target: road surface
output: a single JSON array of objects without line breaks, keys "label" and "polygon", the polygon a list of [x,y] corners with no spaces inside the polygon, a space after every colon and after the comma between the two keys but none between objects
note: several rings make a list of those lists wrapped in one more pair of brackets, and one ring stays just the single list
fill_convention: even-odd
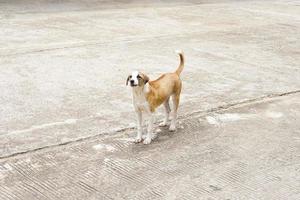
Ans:
[{"label": "road surface", "polygon": [[[0,1],[0,106],[0,199],[300,199],[300,67],[300,4],[297,0],[256,1],[210,0],[200,1],[96,1],[52,1],[48,0],[32,1]],[[143,71],[153,79],[162,73],[174,71],[180,60],[174,52],[178,49],[185,51],[186,65],[182,74],[183,88],[177,132],[171,133],[164,129],[155,128],[160,135],[151,145],[133,144],[136,120],[131,99],[131,89],[125,86],[127,75],[133,70]],[[156,115],[157,122],[164,117],[160,108]]]}]

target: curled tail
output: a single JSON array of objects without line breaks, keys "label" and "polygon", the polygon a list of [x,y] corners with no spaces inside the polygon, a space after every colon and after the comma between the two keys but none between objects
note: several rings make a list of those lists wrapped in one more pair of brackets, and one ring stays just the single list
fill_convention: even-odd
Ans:
[{"label": "curled tail", "polygon": [[178,53],[180,57],[180,63],[176,71],[174,72],[179,76],[182,71],[184,67],[184,55],[182,51],[176,51],[176,53]]}]

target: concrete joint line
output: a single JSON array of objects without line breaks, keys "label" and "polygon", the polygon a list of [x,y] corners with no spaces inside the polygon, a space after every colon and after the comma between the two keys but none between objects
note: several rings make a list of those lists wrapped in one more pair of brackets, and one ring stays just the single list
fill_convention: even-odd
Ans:
[{"label": "concrete joint line", "polygon": [[[233,103],[231,103],[223,105],[217,107],[202,111],[197,111],[186,114],[187,115],[182,115],[177,118],[181,119],[188,118],[192,118],[196,116],[205,116],[205,115],[220,111],[225,110],[232,108],[242,107],[247,105],[271,100],[277,98],[285,96],[287,96],[295,94],[300,93],[300,90],[296,90],[292,91],[281,93],[270,94],[251,99],[249,99]],[[76,143],[90,140],[91,139],[101,136],[106,136],[112,134],[113,132],[117,133],[122,132],[128,130],[132,130],[135,128],[129,127],[125,128],[124,128],[111,132],[103,133],[73,140],[57,144],[50,145],[24,151],[17,152],[9,155],[1,156],[0,155],[0,160],[8,159],[13,157],[27,154],[37,152],[43,150],[47,150]]]},{"label": "concrete joint line", "polygon": [[[122,43],[131,43],[147,41],[153,39],[166,39],[172,37],[182,38],[189,37],[192,35],[196,34],[200,34],[202,32],[193,32],[189,33],[182,33],[176,34],[178,33],[172,34],[160,34],[153,36],[145,36],[133,38],[125,38],[110,42],[102,41],[103,42],[95,41],[88,41],[79,43],[67,44],[61,46],[51,47],[47,47],[40,49],[30,49],[26,51],[27,47],[23,47],[22,51],[16,53],[0,54],[0,57],[7,57],[23,55],[38,53],[50,51],[79,48],[81,47],[96,46],[114,45]],[[1,47],[0,50],[2,50]]]}]

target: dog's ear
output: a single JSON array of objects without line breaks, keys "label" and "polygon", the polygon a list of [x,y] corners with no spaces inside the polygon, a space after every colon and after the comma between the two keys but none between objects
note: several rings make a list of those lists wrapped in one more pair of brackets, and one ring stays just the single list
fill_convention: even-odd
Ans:
[{"label": "dog's ear", "polygon": [[128,75],[126,82],[126,86],[127,86],[130,78],[130,75]]},{"label": "dog's ear", "polygon": [[149,81],[149,77],[147,75],[143,74],[142,74],[144,82],[144,84],[148,83]]}]

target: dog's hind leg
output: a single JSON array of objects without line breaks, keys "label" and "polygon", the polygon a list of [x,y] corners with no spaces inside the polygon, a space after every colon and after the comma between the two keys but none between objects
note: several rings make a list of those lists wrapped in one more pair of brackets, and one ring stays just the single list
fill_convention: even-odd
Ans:
[{"label": "dog's hind leg", "polygon": [[171,109],[170,110],[169,99],[171,98],[167,98],[167,100],[163,103],[165,111],[165,116],[164,121],[159,124],[159,126],[166,126],[168,124],[169,116]]},{"label": "dog's hind leg", "polygon": [[171,123],[169,129],[170,131],[174,131],[176,130],[176,126],[177,112],[179,104],[180,94],[180,92],[173,94],[172,97],[172,118]]}]

